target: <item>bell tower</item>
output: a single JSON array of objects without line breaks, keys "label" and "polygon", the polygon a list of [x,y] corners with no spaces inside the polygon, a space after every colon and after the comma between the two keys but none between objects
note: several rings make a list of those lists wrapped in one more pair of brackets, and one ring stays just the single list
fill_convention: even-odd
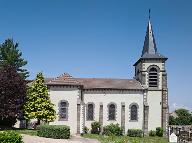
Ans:
[{"label": "bell tower", "polygon": [[155,130],[157,126],[158,127],[163,127],[165,131],[166,129],[167,131],[168,121],[168,95],[167,80],[167,76],[166,69],[165,65],[167,58],[159,53],[158,52],[152,27],[151,21],[150,18],[150,10],[149,13],[149,21],[148,21],[146,34],[143,48],[141,56],[138,61],[134,64],[135,68],[135,79],[139,81],[145,89],[144,100],[144,132],[146,133],[151,130]]}]

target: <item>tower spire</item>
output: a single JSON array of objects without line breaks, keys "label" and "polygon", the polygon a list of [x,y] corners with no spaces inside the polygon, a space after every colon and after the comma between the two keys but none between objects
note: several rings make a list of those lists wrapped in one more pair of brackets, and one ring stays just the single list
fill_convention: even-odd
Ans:
[{"label": "tower spire", "polygon": [[134,66],[138,66],[136,65],[141,62],[141,59],[163,59],[161,60],[166,61],[167,59],[167,58],[159,53],[158,53],[156,45],[155,38],[153,32],[151,21],[151,11],[149,8],[149,12],[148,15],[149,13],[148,17],[149,16],[146,33],[145,37],[144,44],[141,56],[139,60],[134,64]]},{"label": "tower spire", "polygon": [[142,57],[147,54],[148,54],[152,55],[157,54],[157,50],[154,36],[152,26],[150,19],[151,18],[150,13],[151,12],[149,8],[149,18],[146,34],[144,44],[142,53]]},{"label": "tower spire", "polygon": [[151,10],[149,8],[149,22],[150,20],[151,16],[150,12],[151,14]]}]

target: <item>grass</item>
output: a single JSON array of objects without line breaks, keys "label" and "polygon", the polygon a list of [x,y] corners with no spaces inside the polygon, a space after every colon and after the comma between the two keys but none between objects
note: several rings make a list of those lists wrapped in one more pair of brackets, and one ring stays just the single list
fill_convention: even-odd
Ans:
[{"label": "grass", "polygon": [[136,137],[120,136],[121,137],[113,136],[107,136],[92,134],[85,134],[81,136],[84,136],[82,137],[96,139],[100,141],[102,143],[168,143],[167,139],[162,137],[144,137],[142,138]]},{"label": "grass", "polygon": [[29,129],[8,129],[4,130],[1,131],[14,131],[20,134],[25,134],[33,136],[37,136],[37,130]]},{"label": "grass", "polygon": [[33,136],[37,136],[37,130],[29,129],[16,129],[18,130],[13,130],[21,134],[25,134]]}]

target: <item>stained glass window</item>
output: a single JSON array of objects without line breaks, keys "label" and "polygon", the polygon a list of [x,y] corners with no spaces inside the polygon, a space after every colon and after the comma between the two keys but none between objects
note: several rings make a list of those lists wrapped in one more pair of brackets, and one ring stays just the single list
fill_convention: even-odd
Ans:
[{"label": "stained glass window", "polygon": [[93,120],[94,108],[93,104],[88,104],[87,107],[87,120]]},{"label": "stained glass window", "polygon": [[115,120],[116,116],[115,113],[116,115],[116,108],[115,104],[110,104],[108,107],[108,112],[109,112],[108,116],[109,120]]},{"label": "stained glass window", "polygon": [[59,108],[60,107],[59,111],[60,115],[60,119],[64,119],[67,120],[68,118],[68,102],[66,101],[61,101],[60,104]]},{"label": "stained glass window", "polygon": [[136,105],[132,105],[131,108],[131,120],[137,120],[138,116],[137,106]]}]

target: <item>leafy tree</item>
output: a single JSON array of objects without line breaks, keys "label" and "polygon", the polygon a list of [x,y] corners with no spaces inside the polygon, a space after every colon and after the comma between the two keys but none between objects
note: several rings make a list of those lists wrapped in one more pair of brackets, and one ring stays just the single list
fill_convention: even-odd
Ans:
[{"label": "leafy tree", "polygon": [[38,119],[38,123],[39,125],[41,120],[46,122],[53,121],[56,117],[56,113],[54,109],[54,104],[51,103],[48,93],[48,89],[46,85],[44,83],[44,78],[42,73],[38,73],[35,80],[33,81],[31,86],[28,88],[27,95],[27,101],[24,107],[24,117],[27,119]]},{"label": "leafy tree", "polygon": [[0,69],[0,125],[8,126],[10,127],[14,125],[16,121],[16,118],[20,118],[22,115],[22,111],[23,107],[26,97],[26,83],[24,79],[19,75],[15,69],[15,68],[9,66]]},{"label": "leafy tree", "polygon": [[185,109],[181,109],[183,108],[175,110],[176,115],[178,116],[174,117],[172,116],[168,117],[171,118],[169,120],[169,124],[172,125],[191,125],[192,123],[192,115],[189,110]]},{"label": "leafy tree", "polygon": [[29,76],[29,72],[25,69],[21,68],[27,64],[27,61],[24,60],[21,56],[22,56],[22,52],[19,51],[18,47],[18,43],[14,44],[13,39],[6,39],[4,43],[0,45],[0,68],[2,68],[8,66],[14,67],[18,73],[22,75],[22,77],[27,78]]},{"label": "leafy tree", "polygon": [[170,115],[169,118],[169,125],[176,125],[177,124],[174,116]]},{"label": "leafy tree", "polygon": [[175,111],[178,117],[176,117],[176,121],[178,125],[190,125],[191,124],[190,120],[191,121],[192,116],[190,112],[188,111],[190,110],[182,109],[178,109]]},{"label": "leafy tree", "polygon": [[[192,116],[191,118],[190,122],[191,124],[192,126]],[[191,114],[192,115],[192,111]]]}]

